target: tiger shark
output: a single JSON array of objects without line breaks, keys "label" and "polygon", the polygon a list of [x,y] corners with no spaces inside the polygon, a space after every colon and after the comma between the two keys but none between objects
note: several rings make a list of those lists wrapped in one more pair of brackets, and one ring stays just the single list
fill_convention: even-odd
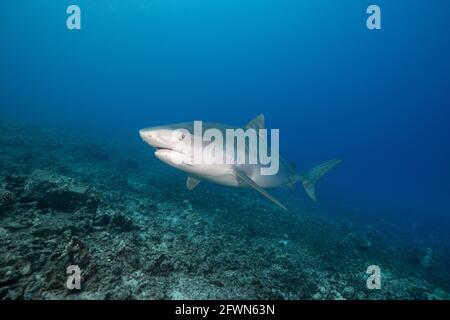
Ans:
[{"label": "tiger shark", "polygon": [[[301,182],[310,199],[317,202],[315,186],[318,180],[341,161],[340,159],[333,159],[309,170],[301,174],[296,174],[295,165],[287,163],[280,157],[276,174],[268,175],[261,174],[261,169],[266,166],[260,163],[252,164],[243,164],[215,161],[218,153],[211,151],[207,156],[214,160],[207,163],[197,163],[192,161],[197,147],[204,148],[209,142],[204,142],[199,146],[192,142],[198,134],[194,129],[194,121],[176,124],[146,128],[139,130],[140,135],[144,142],[155,148],[155,156],[165,163],[188,174],[186,185],[189,190],[193,190],[203,180],[230,187],[245,188],[252,188],[286,211],[288,209],[267,191],[268,188],[283,187],[293,188],[297,182]],[[218,130],[223,133],[228,129],[260,130],[265,129],[265,117],[261,113],[242,128],[218,123],[202,122],[203,128]],[[243,156],[247,157],[252,148],[247,147],[239,151],[246,152]],[[235,148],[235,152],[240,152]]]}]

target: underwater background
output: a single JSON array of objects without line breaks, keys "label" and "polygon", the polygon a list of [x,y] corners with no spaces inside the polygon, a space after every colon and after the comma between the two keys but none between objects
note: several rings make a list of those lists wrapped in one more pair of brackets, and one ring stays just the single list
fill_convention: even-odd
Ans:
[{"label": "underwater background", "polygon": [[[0,298],[187,299],[205,298],[294,299],[448,299],[450,290],[450,111],[449,96],[450,80],[449,1],[382,1],[206,0],[54,1],[1,0],[0,5],[0,233]],[[205,183],[193,192],[185,190],[185,175],[156,160],[151,149],[142,142],[137,131],[145,127],[196,120],[210,121],[242,126],[261,112],[265,115],[268,128],[280,128],[281,154],[301,172],[338,156],[345,161],[318,184],[318,204],[310,202],[302,189],[273,191],[291,210],[284,213],[252,190],[232,189]],[[83,289],[79,294],[65,289],[65,266],[77,262],[86,270]],[[369,291],[366,287],[366,267],[379,264],[383,275],[383,290]],[[80,6],[82,30],[66,29],[66,9],[71,3]],[[366,8],[373,3],[381,6],[382,30],[368,30]]]}]

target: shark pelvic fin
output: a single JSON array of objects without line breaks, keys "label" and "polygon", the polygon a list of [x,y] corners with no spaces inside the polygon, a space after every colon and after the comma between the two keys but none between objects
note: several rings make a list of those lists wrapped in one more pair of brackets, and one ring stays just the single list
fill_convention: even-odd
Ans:
[{"label": "shark pelvic fin", "polygon": [[254,129],[256,130],[261,129],[265,129],[265,118],[263,114],[260,114],[253,119],[247,124],[246,123],[245,129]]},{"label": "shark pelvic fin", "polygon": [[313,201],[317,201],[315,187],[316,184],[319,179],[330,170],[343,161],[340,159],[333,159],[309,170],[305,173],[301,175],[296,178],[297,181],[301,181],[305,190],[307,194]]},{"label": "shark pelvic fin", "polygon": [[195,178],[189,176],[187,179],[186,184],[186,186],[188,190],[192,190],[197,187],[197,185],[202,181]]},{"label": "shark pelvic fin", "polygon": [[266,190],[261,187],[249,177],[246,173],[242,171],[236,170],[236,173],[239,178],[264,196],[283,209],[287,211],[288,211],[286,207],[274,197],[267,192]]}]

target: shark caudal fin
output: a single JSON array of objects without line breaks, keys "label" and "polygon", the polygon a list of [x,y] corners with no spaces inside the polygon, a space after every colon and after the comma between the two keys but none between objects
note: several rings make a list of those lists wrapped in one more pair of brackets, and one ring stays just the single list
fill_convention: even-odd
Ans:
[{"label": "shark caudal fin", "polygon": [[340,159],[333,159],[309,170],[301,175],[297,177],[297,181],[301,181],[305,190],[307,194],[313,201],[317,201],[316,195],[315,186],[318,180],[330,170],[343,161]]}]

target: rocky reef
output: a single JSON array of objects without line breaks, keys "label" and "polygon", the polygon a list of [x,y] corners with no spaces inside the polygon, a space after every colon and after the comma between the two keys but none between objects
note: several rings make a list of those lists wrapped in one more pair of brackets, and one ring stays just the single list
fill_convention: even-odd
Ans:
[{"label": "rocky reef", "polygon": [[[450,282],[448,246],[432,247],[397,229],[358,223],[300,199],[297,194],[282,198],[291,210],[287,212],[282,211],[249,190],[237,190],[206,184],[191,192],[185,190],[185,176],[155,160],[145,146],[126,151],[95,141],[39,128],[2,123],[0,130],[0,299],[449,299]],[[382,270],[382,290],[368,290],[366,269],[375,264]],[[69,290],[66,286],[69,265],[79,266],[81,273],[81,290]]]}]

